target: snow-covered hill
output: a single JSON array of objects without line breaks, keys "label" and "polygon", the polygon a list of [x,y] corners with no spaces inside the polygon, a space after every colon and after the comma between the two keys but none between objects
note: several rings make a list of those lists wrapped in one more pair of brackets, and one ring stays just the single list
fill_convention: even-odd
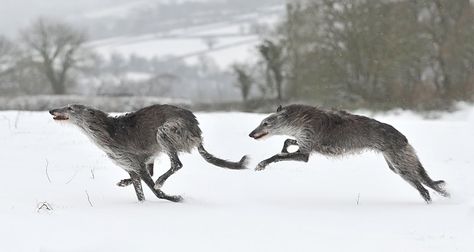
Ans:
[{"label": "snow-covered hill", "polygon": [[[330,159],[314,154],[309,163],[285,162],[272,165],[262,172],[252,170],[232,171],[214,167],[202,160],[196,151],[180,156],[185,167],[169,179],[162,190],[171,194],[181,194],[186,200],[182,203],[173,203],[156,199],[149,190],[145,190],[147,202],[138,204],[132,187],[120,188],[114,185],[127,174],[110,162],[105,155],[74,127],[58,124],[45,112],[0,112],[0,169],[2,176],[2,189],[0,193],[0,251],[248,251],[474,251],[474,188],[473,184],[474,168],[472,143],[474,139],[474,108],[466,107],[460,112],[442,115],[440,119],[426,120],[407,112],[376,115],[377,119],[392,124],[406,135],[417,151],[430,176],[447,181],[452,198],[444,199],[433,193],[433,204],[427,205],[413,188],[388,169],[382,157],[374,152],[340,159]],[[279,151],[284,138],[276,137],[263,141],[255,141],[247,136],[265,115],[258,114],[233,113],[196,113],[202,128],[207,149],[218,156],[234,160],[247,153],[252,157],[250,166],[254,167],[259,161]],[[169,168],[168,160],[162,156],[155,164],[157,175]],[[53,210],[37,210],[45,201]]]},{"label": "snow-covered hill", "polygon": [[[171,60],[184,60],[192,65],[198,63],[200,57],[206,57],[215,61],[220,68],[225,69],[236,62],[251,61],[255,56],[255,48],[259,41],[259,29],[277,24],[284,16],[284,4],[264,6],[256,9],[244,11],[237,11],[225,14],[226,10],[214,13],[206,13],[203,18],[198,12],[191,16],[180,16],[164,21],[155,21],[156,24],[147,23],[147,26],[156,26],[152,32],[140,32],[138,27],[134,33],[100,39],[90,42],[89,46],[107,58],[113,53],[117,53],[127,57],[133,55],[150,59],[154,57],[167,58]],[[108,18],[116,16],[123,18],[133,9],[130,5],[143,7],[143,3],[138,2],[105,10]],[[102,22],[92,13],[92,17],[86,16],[86,21],[92,24],[88,26],[93,30],[93,22]],[[126,24],[126,26],[134,25],[138,24]],[[153,15],[148,13],[147,18]]]}]

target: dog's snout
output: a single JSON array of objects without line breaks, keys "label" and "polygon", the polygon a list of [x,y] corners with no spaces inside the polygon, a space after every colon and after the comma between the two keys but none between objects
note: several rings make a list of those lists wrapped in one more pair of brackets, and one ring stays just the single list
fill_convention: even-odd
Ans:
[{"label": "dog's snout", "polygon": [[49,113],[52,115],[54,115],[55,110],[53,109],[48,111],[50,112]]},{"label": "dog's snout", "polygon": [[253,138],[255,133],[255,130],[253,131],[249,134],[249,137]]}]

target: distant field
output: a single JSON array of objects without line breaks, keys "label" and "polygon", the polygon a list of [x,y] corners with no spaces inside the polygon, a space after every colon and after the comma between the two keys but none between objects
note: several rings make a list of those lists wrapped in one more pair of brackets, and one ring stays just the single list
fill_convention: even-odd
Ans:
[{"label": "distant field", "polygon": [[200,56],[207,56],[213,59],[222,69],[226,69],[233,63],[238,62],[253,61],[255,57],[255,48],[259,41],[259,36],[252,30],[254,25],[259,24],[275,24],[279,19],[283,17],[283,6],[275,6],[265,10],[248,13],[242,15],[229,17],[229,20],[203,25],[198,25],[178,28],[164,32],[160,32],[136,36],[111,38],[89,42],[90,47],[97,50],[98,52],[106,57],[113,53],[117,53],[127,56],[134,54],[139,56],[148,58],[157,57],[166,57],[172,60],[182,59],[191,64],[197,63]]}]

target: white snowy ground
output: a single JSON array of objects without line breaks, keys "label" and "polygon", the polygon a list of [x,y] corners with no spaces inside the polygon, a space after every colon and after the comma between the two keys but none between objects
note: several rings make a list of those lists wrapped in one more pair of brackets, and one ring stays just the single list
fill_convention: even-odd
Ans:
[{"label": "white snowy ground", "polygon": [[[474,251],[474,167],[472,143],[474,139],[474,108],[465,106],[463,110],[454,114],[447,114],[436,120],[426,120],[407,112],[376,115],[377,119],[390,123],[406,135],[417,151],[430,176],[434,179],[445,179],[453,198],[445,199],[432,193],[433,204],[427,205],[413,188],[388,169],[382,157],[373,152],[341,159],[330,159],[314,154],[308,163],[289,162],[270,165],[265,171],[256,173],[253,169],[234,171],[214,167],[204,162],[197,152],[180,155],[185,167],[168,180],[163,189],[170,194],[181,194],[186,200],[182,203],[173,203],[157,199],[146,189],[147,202],[139,204],[132,187],[122,188],[115,186],[116,182],[126,177],[126,173],[110,162],[105,155],[74,127],[58,124],[45,112],[0,112],[0,169],[1,179],[0,202],[0,251],[81,251],[342,251]],[[207,149],[217,156],[235,160],[247,152],[252,158],[250,166],[254,167],[259,161],[278,152],[281,148],[283,138],[274,137],[264,141],[255,141],[247,136],[265,115],[257,114],[232,113],[198,113]],[[155,174],[162,174],[169,166],[168,160],[163,157],[155,162]],[[37,211],[37,205],[45,201],[54,209]]]}]

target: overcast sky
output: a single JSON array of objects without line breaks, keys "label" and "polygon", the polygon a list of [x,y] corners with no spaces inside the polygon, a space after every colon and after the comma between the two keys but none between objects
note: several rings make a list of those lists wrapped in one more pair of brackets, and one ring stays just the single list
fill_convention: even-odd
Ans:
[{"label": "overcast sky", "polygon": [[28,24],[31,20],[40,16],[48,16],[58,18],[65,18],[65,19],[88,12],[128,2],[143,1],[141,0],[0,0],[0,33],[9,36],[15,36],[19,28],[23,27]]},{"label": "overcast sky", "polygon": [[85,14],[91,14],[105,10],[109,10],[118,8],[127,9],[132,6],[147,4],[153,4],[159,2],[181,2],[192,1],[196,2],[211,1],[226,1],[224,0],[0,0],[0,34],[6,35],[11,38],[18,34],[18,30],[26,26],[33,20],[41,16],[59,19],[63,19],[66,21],[73,21],[80,17],[84,17],[91,16]]}]

